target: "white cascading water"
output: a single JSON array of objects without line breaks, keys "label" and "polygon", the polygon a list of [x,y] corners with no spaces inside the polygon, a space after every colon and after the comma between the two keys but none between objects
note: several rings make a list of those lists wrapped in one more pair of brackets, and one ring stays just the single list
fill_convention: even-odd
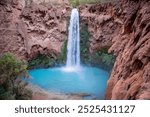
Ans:
[{"label": "white cascading water", "polygon": [[67,48],[67,56],[66,67],[75,67],[80,66],[80,39],[79,24],[79,13],[77,9],[75,8],[74,8],[71,13],[71,15],[69,29],[68,41]]}]

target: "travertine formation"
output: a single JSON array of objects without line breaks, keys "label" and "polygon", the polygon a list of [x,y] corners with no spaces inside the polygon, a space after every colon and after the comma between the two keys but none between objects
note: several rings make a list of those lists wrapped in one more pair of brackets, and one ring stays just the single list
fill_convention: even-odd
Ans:
[{"label": "travertine formation", "polygon": [[109,80],[108,83],[106,94],[106,99],[150,99],[150,1],[146,0],[127,0],[123,0],[116,6],[114,6],[114,11],[113,16],[119,18],[123,23],[122,30],[118,32],[118,34],[113,38],[112,43],[113,44],[110,49],[111,52],[114,52],[117,57],[116,61]]},{"label": "travertine formation", "polygon": [[82,23],[86,23],[88,25],[88,29],[91,35],[90,43],[90,47],[89,49],[91,53],[93,53],[103,48],[109,48],[112,44],[112,38],[116,35],[117,35],[120,30],[120,29],[122,25],[122,21],[117,18],[114,18],[112,15],[112,11],[113,7],[112,4],[108,3],[104,4],[98,4],[92,5],[94,4],[82,6],[79,7],[81,14],[81,21]]},{"label": "travertine formation", "polygon": [[[21,15],[21,20],[22,18],[21,26],[19,21],[18,25],[21,36],[25,39],[26,43],[27,52],[29,55],[33,55],[38,51],[43,54],[44,50],[51,50],[55,52],[56,53],[61,52],[61,48],[63,43],[66,38],[67,24],[67,20],[66,20],[69,14],[68,15],[67,11],[69,8],[70,7],[66,7],[58,6],[59,7],[47,6],[47,7],[43,5],[31,4],[31,5],[23,9]],[[23,25],[22,27],[23,22],[25,26],[26,24],[26,31],[22,29]],[[27,34],[28,35],[24,34],[25,31]]]},{"label": "travertine formation", "polygon": [[111,46],[108,52],[113,52],[116,56],[116,61],[114,66],[109,80],[107,86],[106,95],[106,99],[150,99],[150,1],[146,0],[121,0],[115,2],[111,4],[102,4],[90,5],[80,6],[81,15],[81,19],[86,22],[92,35],[91,40],[91,44],[90,51],[93,52],[97,51],[106,46]]},{"label": "travertine formation", "polygon": [[2,0],[0,3],[0,16],[1,14],[0,20],[1,24],[0,25],[0,41],[1,47],[0,45],[1,54],[5,52],[12,52],[18,56],[18,57],[26,59],[31,59],[39,53],[44,54],[53,52],[54,53],[60,53],[61,49],[63,43],[66,38],[67,24],[67,19],[70,14],[70,7],[68,7],[68,4],[62,4],[64,5],[59,4],[56,6],[54,6],[50,4],[40,4],[32,3],[29,5],[25,6],[23,2],[22,5],[19,0],[12,0],[8,2],[9,1]]}]

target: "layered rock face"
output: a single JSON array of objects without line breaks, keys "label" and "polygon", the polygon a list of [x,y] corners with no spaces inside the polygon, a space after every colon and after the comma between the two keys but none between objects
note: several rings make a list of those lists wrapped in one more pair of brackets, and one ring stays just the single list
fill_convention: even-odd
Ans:
[{"label": "layered rock face", "polygon": [[109,80],[108,82],[106,94],[106,99],[150,99],[150,46],[150,1],[146,0],[127,0],[123,1],[123,0],[120,3],[115,5],[113,11],[114,18],[118,18],[119,19],[123,22],[122,28],[123,29],[118,32],[118,36],[116,34],[112,41],[112,45],[109,51],[114,52],[116,56],[117,56],[116,61]]},{"label": "layered rock face", "polygon": [[117,18],[115,19],[112,14],[113,6],[111,3],[106,3],[104,4],[94,4],[96,5],[91,4],[82,6],[79,7],[81,15],[81,23],[86,23],[87,26],[88,24],[88,29],[91,35],[90,43],[90,47],[89,49],[90,53],[93,53],[103,48],[109,48],[112,44],[112,38],[116,35],[117,35],[120,30],[120,29],[122,25],[122,21]]},{"label": "layered rock face", "polygon": [[2,0],[0,3],[0,16],[1,14],[0,21],[1,21],[0,28],[0,41],[1,47],[0,45],[1,55],[5,52],[11,52],[15,54],[20,58],[27,59],[31,59],[38,54],[57,53],[55,54],[60,53],[62,44],[66,38],[67,24],[67,20],[66,20],[69,15],[70,8],[69,8],[67,3],[61,4],[56,5],[58,6],[54,6],[50,3],[40,5],[40,4],[31,3],[26,6],[25,1],[13,0],[5,1],[7,0]]},{"label": "layered rock face", "polygon": [[106,99],[150,99],[150,42],[150,1],[146,0],[121,0],[114,2],[105,4],[101,4],[91,5],[80,6],[81,20],[87,24],[90,32],[92,34],[90,48],[91,53],[97,51],[106,46],[111,46],[108,52],[113,52],[116,56],[116,61],[114,66],[109,80],[107,86],[106,95]]},{"label": "layered rock face", "polygon": [[[67,28],[67,20],[66,20],[69,15],[66,11],[70,8],[68,7],[64,7],[60,6],[56,7],[50,6],[46,6],[34,4],[31,4],[31,5],[23,9],[21,16],[22,21],[18,23],[19,30],[20,35],[24,38],[26,42],[25,42],[27,50],[28,55],[33,55],[38,51],[42,54],[54,51],[54,53],[59,53],[61,52],[61,48],[63,43],[66,38],[67,32],[66,34]],[[26,24],[26,26],[27,31],[23,30],[23,26],[24,28]],[[26,32],[25,36],[24,33],[24,32]]]},{"label": "layered rock face", "polygon": [[14,0],[1,0],[0,3],[0,55],[4,53],[5,52],[12,52],[17,54],[15,55],[23,56],[23,55],[25,52],[24,48],[24,44],[22,40],[18,35],[16,26],[16,22],[18,21],[20,13],[21,13],[22,6],[18,5],[18,1]]}]

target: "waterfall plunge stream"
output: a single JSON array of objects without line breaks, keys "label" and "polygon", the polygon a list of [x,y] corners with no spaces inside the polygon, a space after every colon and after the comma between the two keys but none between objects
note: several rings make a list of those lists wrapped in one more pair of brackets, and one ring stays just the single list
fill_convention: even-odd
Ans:
[{"label": "waterfall plunge stream", "polygon": [[77,9],[75,8],[74,8],[71,13],[70,23],[69,28],[68,43],[67,48],[67,54],[66,67],[71,67],[80,66],[80,39],[79,24],[79,13]]}]

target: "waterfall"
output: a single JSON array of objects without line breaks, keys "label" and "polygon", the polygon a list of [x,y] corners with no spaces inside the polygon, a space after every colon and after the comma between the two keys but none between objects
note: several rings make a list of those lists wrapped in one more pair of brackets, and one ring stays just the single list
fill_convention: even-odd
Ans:
[{"label": "waterfall", "polygon": [[71,67],[80,66],[80,39],[79,24],[79,13],[77,9],[75,8],[74,8],[71,13],[70,23],[69,28],[68,43],[67,44],[67,56],[66,67]]}]

